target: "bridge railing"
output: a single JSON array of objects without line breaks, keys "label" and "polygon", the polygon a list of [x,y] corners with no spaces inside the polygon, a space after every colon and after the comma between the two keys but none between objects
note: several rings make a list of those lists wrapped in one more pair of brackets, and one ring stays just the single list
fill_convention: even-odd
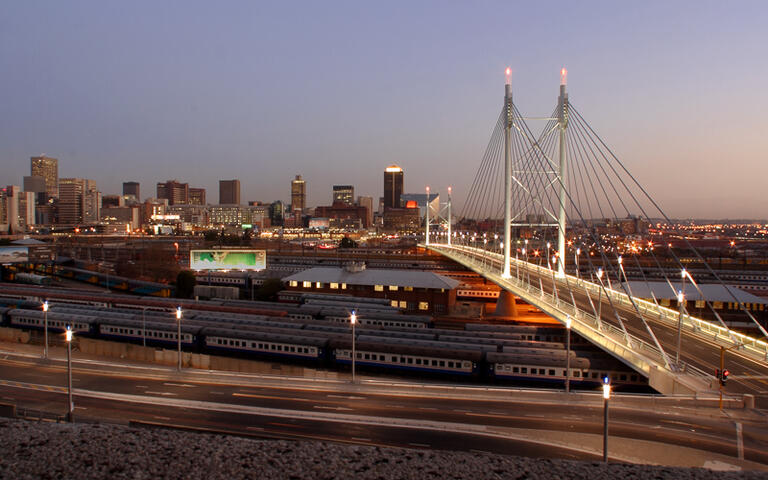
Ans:
[{"label": "bridge railing", "polygon": [[[768,343],[753,338],[701,319],[685,314],[682,320],[683,326],[692,333],[730,349],[737,347],[739,351],[759,361],[768,361]],[[478,266],[486,269],[490,267],[491,263],[496,264],[499,271],[504,258],[501,254],[476,247],[457,245],[431,244],[432,247],[448,248],[455,252],[459,252]],[[558,284],[567,283],[583,288],[592,295],[596,295],[602,290],[615,302],[629,306],[633,305],[628,295],[607,286],[603,286],[575,276],[566,274],[563,278],[555,276],[555,280]],[[592,318],[596,329],[609,329],[612,334],[618,334],[660,361],[661,365],[665,364],[663,355],[656,347],[626,333],[614,325],[600,321],[590,312],[580,310],[576,306],[569,304],[572,308],[585,318]],[[679,312],[633,296],[634,301],[644,318],[661,321],[671,326],[677,326],[679,319]],[[512,265],[516,269],[531,270],[541,274],[552,275],[552,269],[523,260],[511,258]],[[690,365],[683,365],[682,369],[694,374],[708,377],[712,375]],[[502,281],[514,280],[524,285],[526,289],[542,290],[532,285],[513,275],[511,279],[498,278]],[[559,302],[564,302],[559,298],[554,299]],[[541,290],[540,295],[546,294]],[[483,259],[478,261],[478,256]]]}]

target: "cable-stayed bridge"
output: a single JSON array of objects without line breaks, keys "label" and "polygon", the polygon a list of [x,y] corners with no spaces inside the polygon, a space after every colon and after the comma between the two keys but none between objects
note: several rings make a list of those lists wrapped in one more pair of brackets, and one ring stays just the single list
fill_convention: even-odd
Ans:
[{"label": "cable-stayed bridge", "polygon": [[[557,104],[551,116],[535,119],[545,123],[541,133],[535,135],[514,104],[508,68],[504,103],[462,211],[454,219],[449,210],[444,219],[427,212],[424,246],[460,263],[503,288],[499,308],[515,312],[514,295],[535,306],[648,378],[651,386],[664,394],[708,392],[720,388],[715,369],[726,369],[731,373],[726,391],[751,394],[768,403],[768,336],[763,319],[754,317],[739,290],[726,286],[684,235],[671,227],[672,221],[569,101],[563,68]],[[686,267],[692,260],[714,280],[727,302],[710,300]],[[729,318],[738,310],[758,334],[752,337],[733,331],[724,319],[726,304]],[[707,321],[689,314],[687,297],[696,297],[696,308],[707,308],[714,320]],[[633,295],[632,285],[646,292],[645,299]],[[668,299],[674,297],[677,309]]]}]

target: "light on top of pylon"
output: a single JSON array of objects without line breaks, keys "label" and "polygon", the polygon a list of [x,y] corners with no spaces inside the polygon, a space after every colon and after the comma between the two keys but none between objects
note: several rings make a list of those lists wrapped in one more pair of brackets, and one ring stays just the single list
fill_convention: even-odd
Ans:
[{"label": "light on top of pylon", "polygon": [[562,68],[560,74],[561,72],[561,85],[566,85],[567,83],[567,70],[566,68]]},{"label": "light on top of pylon", "polygon": [[506,84],[509,85],[511,84],[511,68],[509,67],[507,67],[505,71],[506,80]]}]

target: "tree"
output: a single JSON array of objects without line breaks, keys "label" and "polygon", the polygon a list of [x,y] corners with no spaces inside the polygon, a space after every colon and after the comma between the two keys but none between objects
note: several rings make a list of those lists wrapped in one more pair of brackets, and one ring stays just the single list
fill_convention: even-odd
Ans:
[{"label": "tree", "polygon": [[263,284],[256,290],[256,299],[262,301],[273,301],[277,300],[277,293],[284,289],[282,281],[278,278],[270,278],[265,280]]},{"label": "tree", "polygon": [[194,292],[194,287],[196,284],[196,278],[193,272],[189,270],[183,270],[178,273],[176,281],[176,294],[177,298],[191,298]]},{"label": "tree", "polygon": [[348,237],[345,237],[340,241],[339,248],[355,248],[358,246],[356,242]]}]

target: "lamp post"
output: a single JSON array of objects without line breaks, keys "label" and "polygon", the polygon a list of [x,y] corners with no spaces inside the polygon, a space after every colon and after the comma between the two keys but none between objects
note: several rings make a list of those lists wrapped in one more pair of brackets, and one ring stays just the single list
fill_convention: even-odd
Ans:
[{"label": "lamp post", "polygon": [[576,273],[577,281],[580,277],[579,264],[580,251],[581,253],[580,248],[576,248],[575,259]]},{"label": "lamp post", "polygon": [[181,347],[181,327],[182,309],[179,305],[176,310],[177,328],[177,339],[178,354],[177,356],[178,360],[177,371],[181,371],[182,366]]},{"label": "lamp post", "polygon": [[566,319],[567,339],[567,345],[566,368],[566,376],[565,387],[566,393],[570,393],[570,360],[571,338],[571,326],[572,320],[569,314]]},{"label": "lamp post", "polygon": [[603,462],[607,463],[608,459],[608,409],[611,390],[609,380],[607,376],[604,379],[603,388],[604,410],[604,427],[603,431],[604,435],[603,442]]},{"label": "lamp post", "polygon": [[681,273],[682,285],[682,289],[678,291],[677,297],[679,310],[678,322],[677,331],[677,341],[676,364],[679,368],[680,364],[681,343],[682,335],[682,325],[684,312],[685,296],[685,280],[687,273],[686,269],[682,269]]},{"label": "lamp post", "polygon": [[597,271],[597,276],[600,283],[599,293],[598,304],[598,318],[601,323],[601,311],[602,299],[601,299],[603,287],[602,278],[603,274],[603,270],[600,266]]},{"label": "lamp post", "polygon": [[352,383],[355,384],[355,363],[356,359],[355,338],[355,333],[356,315],[355,310],[352,310],[350,317],[350,321],[352,332]]},{"label": "lamp post", "polygon": [[65,338],[67,343],[67,358],[68,380],[68,396],[67,419],[70,423],[74,423],[74,407],[72,391],[72,374],[71,351],[71,343],[73,334],[71,324],[66,326]]},{"label": "lamp post", "polygon": [[44,321],[44,353],[43,357],[47,360],[49,355],[48,342],[48,327],[47,314],[49,307],[48,301],[46,299],[43,303]]}]

